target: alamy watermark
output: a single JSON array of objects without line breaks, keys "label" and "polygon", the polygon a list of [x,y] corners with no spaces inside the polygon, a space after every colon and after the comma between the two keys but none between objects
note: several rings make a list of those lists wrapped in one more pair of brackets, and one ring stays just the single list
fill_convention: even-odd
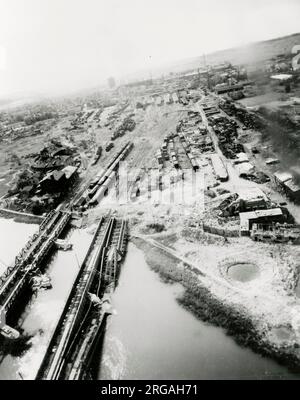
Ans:
[{"label": "alamy watermark", "polygon": [[96,183],[88,189],[89,200],[91,204],[95,204],[99,203],[107,196],[110,205],[147,204],[182,205],[192,205],[196,203],[199,207],[204,209],[204,192],[205,186],[204,173],[201,171],[195,171],[191,168],[184,169],[172,170],[168,173],[162,173],[158,168],[154,168],[142,170],[129,168],[127,162],[120,162],[119,168],[106,177],[106,179],[100,186]]}]

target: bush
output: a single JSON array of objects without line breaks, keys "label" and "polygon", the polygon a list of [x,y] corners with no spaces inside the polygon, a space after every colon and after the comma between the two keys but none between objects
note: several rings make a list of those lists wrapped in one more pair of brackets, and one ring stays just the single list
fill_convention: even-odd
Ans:
[{"label": "bush", "polygon": [[156,223],[152,223],[147,225],[147,228],[152,229],[156,232],[159,233],[165,230],[165,226],[162,224]]}]

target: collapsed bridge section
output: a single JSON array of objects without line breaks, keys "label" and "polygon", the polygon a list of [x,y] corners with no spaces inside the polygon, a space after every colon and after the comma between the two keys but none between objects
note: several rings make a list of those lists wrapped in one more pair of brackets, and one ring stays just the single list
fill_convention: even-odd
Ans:
[{"label": "collapsed bridge section", "polygon": [[113,217],[102,217],[95,232],[91,245],[83,262],[62,314],[50,342],[46,353],[39,370],[36,379],[55,380],[76,380],[83,379],[88,370],[99,337],[107,316],[110,312],[110,296],[116,285],[119,273],[119,266],[125,254],[127,234],[127,222]]},{"label": "collapsed bridge section", "polygon": [[67,211],[52,211],[45,219],[40,226],[38,231],[28,242],[16,258],[15,262],[12,266],[8,267],[4,274],[0,278],[0,316],[1,314],[0,330],[5,327],[7,316],[13,308],[21,300],[21,295],[26,288],[30,288],[33,276],[38,272],[43,261],[55,244],[55,240],[59,237],[70,221],[71,217],[71,212]]}]

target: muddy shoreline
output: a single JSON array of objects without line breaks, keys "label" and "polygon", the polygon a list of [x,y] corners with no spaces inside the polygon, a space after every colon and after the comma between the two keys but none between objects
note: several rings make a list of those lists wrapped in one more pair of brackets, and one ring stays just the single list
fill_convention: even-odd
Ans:
[{"label": "muddy shoreline", "polygon": [[144,252],[147,263],[153,271],[159,274],[162,280],[166,283],[180,283],[185,289],[183,293],[177,300],[179,304],[199,319],[206,322],[222,328],[241,346],[249,347],[253,351],[263,356],[272,358],[280,364],[285,366],[295,373],[300,373],[300,359],[294,352],[295,346],[280,347],[268,341],[265,334],[257,329],[251,318],[241,311],[229,305],[224,303],[217,298],[203,285],[198,280],[195,271],[190,270],[188,266],[182,264],[175,258],[152,246],[140,238],[132,239],[133,243]]},{"label": "muddy shoreline", "polygon": [[14,213],[14,211],[0,209],[0,217],[2,218],[11,219],[15,220],[13,221],[18,223],[33,224],[38,224],[38,225],[42,222],[44,218],[42,216],[34,215],[25,215]]}]

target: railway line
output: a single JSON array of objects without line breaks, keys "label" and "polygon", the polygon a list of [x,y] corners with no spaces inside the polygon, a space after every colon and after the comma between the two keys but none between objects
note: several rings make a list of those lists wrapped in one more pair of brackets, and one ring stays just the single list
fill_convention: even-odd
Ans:
[{"label": "railway line", "polygon": [[128,142],[113,158],[107,165],[105,170],[100,171],[88,184],[81,192],[79,196],[78,194],[72,203],[72,207],[76,209],[85,209],[89,207],[89,206],[93,206],[99,203],[113,185],[116,177],[116,173],[121,161],[125,159],[131,150],[133,146],[133,142]]},{"label": "railway line", "polygon": [[110,295],[113,291],[117,282],[119,271],[119,266],[124,256],[126,250],[127,224],[125,220],[118,220],[113,217],[102,217],[99,223],[91,244],[70,294],[57,326],[50,341],[49,346],[37,375],[36,379],[55,380],[63,379],[76,380],[81,379],[87,372],[98,339],[107,315],[110,311]]},{"label": "railway line", "polygon": [[[103,331],[107,315],[111,312],[110,297],[115,288],[118,279],[119,267],[126,250],[127,224],[125,220],[120,220],[110,216],[106,216],[101,218],[88,251],[79,271],[76,279],[57,325],[50,339],[46,353],[37,374],[36,379],[54,380],[63,379],[75,380],[83,379],[87,376],[97,343]],[[84,210],[99,203],[118,177],[118,167],[132,149],[133,144],[130,140],[122,146],[111,159],[103,170],[91,177],[91,172],[77,188],[77,192],[71,200],[66,200],[57,209],[50,212],[40,224],[38,232],[34,234],[16,258],[15,262],[0,278],[0,313],[6,316],[13,307],[20,303],[22,290],[26,288],[30,289],[33,276],[38,273],[44,259],[71,219],[73,212]],[[154,145],[147,146],[143,145],[133,158],[135,167],[140,169],[152,155],[150,150]]]},{"label": "railway line", "polygon": [[[81,359],[86,352],[84,343],[80,343],[80,335],[74,335],[74,330],[84,308],[86,313],[85,318],[81,326],[90,338],[96,338],[99,329],[107,313],[107,307],[99,307],[94,310],[93,303],[85,301],[89,298],[89,293],[93,294],[92,299],[103,297],[108,283],[112,289],[117,279],[118,271],[117,267],[123,255],[125,239],[126,223],[112,218],[104,217],[100,222],[81,271],[78,276],[78,280],[72,293],[72,313],[67,313],[67,320],[68,324],[64,325],[63,334],[60,338],[58,348],[53,361],[51,357],[51,366],[49,370],[49,376],[54,376],[66,373],[65,363],[61,362],[62,372],[57,361],[67,350],[65,357],[72,362],[75,353]],[[57,240],[72,218],[73,209],[76,209],[82,198],[87,194],[89,199],[87,204],[95,204],[89,200],[97,195],[97,202],[101,201],[102,197],[118,167],[120,162],[124,159],[134,145],[129,141],[112,159],[105,170],[100,172],[92,181],[79,187],[77,193],[71,201],[62,203],[56,210],[51,211],[41,223],[38,231],[34,234],[16,257],[14,264],[8,267],[0,277],[0,335],[15,337],[20,333],[6,324],[14,314],[13,310],[20,304],[25,292],[29,294],[32,289],[33,277],[40,272],[44,260],[47,256]],[[88,345],[90,353],[94,339]],[[85,273],[83,279],[81,273]]]},{"label": "railway line", "polygon": [[43,260],[47,255],[54,244],[55,240],[58,238],[69,222],[71,218],[71,213],[68,211],[54,211],[49,214],[39,227],[39,232],[34,235],[16,258],[14,265],[7,269],[1,278],[0,295],[0,312],[5,314],[6,318],[11,309],[17,301],[22,291],[30,286],[31,279],[38,270]]},{"label": "railway line", "polygon": [[57,221],[59,216],[56,212],[51,212],[39,226],[39,232],[34,234],[29,240],[25,246],[21,251],[16,257],[13,265],[7,267],[6,271],[0,276],[0,294],[2,288],[6,285],[7,281],[11,278],[21,266],[26,264],[26,262],[30,259],[30,255],[40,246],[45,236],[52,228]]}]

